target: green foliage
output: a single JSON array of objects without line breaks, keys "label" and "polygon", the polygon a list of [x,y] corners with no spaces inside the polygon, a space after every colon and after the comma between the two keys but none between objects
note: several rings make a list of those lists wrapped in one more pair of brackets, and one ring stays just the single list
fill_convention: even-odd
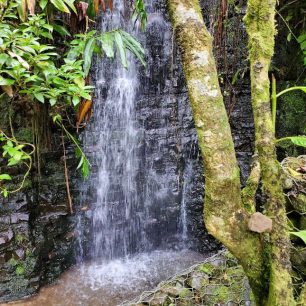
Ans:
[{"label": "green foliage", "polygon": [[[75,109],[82,101],[89,101],[94,87],[89,85],[87,77],[89,73],[94,55],[112,58],[117,54],[123,66],[128,69],[127,50],[135,55],[141,63],[145,65],[143,48],[131,35],[119,29],[103,33],[87,30],[81,34],[71,35],[60,19],[54,19],[54,15],[60,16],[56,10],[64,13],[79,14],[74,5],[75,0],[42,0],[38,1],[30,0],[15,0],[11,1],[0,0],[0,86],[4,94],[10,98],[10,104],[20,100],[30,103],[47,103],[51,106],[50,111],[55,123],[62,128],[66,135],[76,146],[76,155],[79,160],[77,169],[81,169],[84,178],[89,175],[89,162],[82,150],[78,141],[65,127],[61,115],[69,108]],[[4,185],[14,179],[7,173],[0,173],[0,191],[3,196],[8,196],[9,192],[15,192],[21,189],[30,171],[32,164],[31,154],[34,154],[32,149],[28,154],[28,148],[31,144],[18,142],[14,136],[9,137],[0,131],[0,147],[9,167],[25,164],[27,169],[20,185],[16,190],[9,190]],[[136,1],[134,13],[140,18],[143,29],[146,21],[146,14],[144,8],[143,1]],[[84,18],[89,14],[90,4]],[[113,2],[108,2],[111,11]]]},{"label": "green foliage", "polygon": [[306,11],[306,1],[289,1],[283,5],[277,12],[281,19],[285,24],[288,29],[287,41],[289,42],[293,39],[299,44],[302,55],[303,63],[306,67],[306,31],[305,33],[306,17],[305,13]]},{"label": "green foliage", "polygon": [[108,32],[102,33],[98,33],[94,30],[84,34],[79,34],[75,35],[75,39],[70,43],[71,45],[70,51],[69,51],[67,56],[69,60],[75,60],[82,57],[84,62],[83,67],[84,71],[84,75],[87,76],[89,72],[91,66],[93,54],[101,55],[105,55],[106,57],[113,58],[115,54],[115,47],[119,57],[122,65],[126,68],[128,68],[128,64],[127,60],[126,51],[127,49],[134,54],[139,61],[145,66],[144,55],[144,50],[140,44],[129,34],[122,30],[118,29]]},{"label": "green foliage", "polygon": [[138,18],[140,19],[141,29],[144,30],[147,22],[147,14],[145,9],[144,2],[143,0],[136,0],[135,3],[135,7],[133,17],[135,23]]},{"label": "green foliage", "polygon": [[302,239],[305,244],[306,244],[306,230],[303,230],[295,232],[290,232],[290,234],[291,234],[298,237]]},{"label": "green foliage", "polygon": [[[0,147],[2,151],[2,155],[6,161],[6,167],[12,167],[20,165],[25,165],[27,169],[25,173],[19,186],[15,190],[11,190],[6,187],[6,183],[12,181],[12,177],[6,173],[0,173],[0,193],[5,197],[7,197],[9,193],[13,193],[17,192],[24,186],[26,179],[29,174],[32,164],[32,160],[31,156],[34,152],[34,148],[31,144],[23,143],[18,142],[14,137],[12,138],[8,137],[5,133],[0,130]],[[29,154],[25,149],[30,146],[32,150]]]},{"label": "green foliage", "polygon": [[81,98],[91,99],[90,93],[93,87],[85,85],[84,79],[85,75],[83,68],[83,60],[72,60],[64,57],[61,64],[58,65],[59,60],[59,56],[52,44],[47,41],[42,43],[44,39],[53,40],[53,26],[46,22],[45,14],[30,16],[27,22],[23,22],[17,26],[12,26],[8,19],[4,19],[4,22],[0,23],[0,40],[2,39],[0,62],[0,85],[6,85],[13,86],[12,91],[14,95],[24,95],[34,101],[38,101],[44,104],[47,100],[52,106],[58,103],[62,103],[77,105]]},{"label": "green foliage", "polygon": [[77,167],[77,170],[80,169],[82,174],[84,178],[88,177],[90,172],[89,170],[90,164],[86,156],[82,150],[78,140],[66,129],[62,122],[62,119],[60,115],[57,115],[53,117],[53,122],[57,124],[58,126],[62,128],[68,138],[74,143],[76,147],[75,154],[78,159],[79,159],[79,163]]},{"label": "green foliage", "polygon": [[305,32],[303,33],[297,37],[297,40],[300,46],[300,48],[303,54],[303,62],[306,67],[306,32]]},{"label": "green foliage", "polygon": [[287,137],[281,138],[276,141],[276,143],[280,143],[285,141],[289,141],[294,145],[306,148],[306,136],[293,136],[291,137]]},{"label": "green foliage", "polygon": [[[274,76],[272,79],[272,92],[271,96],[272,110],[272,119],[274,130],[275,132],[276,119],[277,99],[277,98],[286,93],[292,91],[300,90],[306,93],[306,87],[304,86],[296,86],[288,88],[276,94],[276,82]],[[292,137],[287,137],[276,140],[276,144],[280,143],[284,141],[290,141],[292,144],[306,148],[306,136],[290,136]]]},{"label": "green foliage", "polygon": [[25,270],[23,266],[21,265],[17,265],[16,270],[15,271],[18,276],[20,276],[24,274],[25,272]]}]

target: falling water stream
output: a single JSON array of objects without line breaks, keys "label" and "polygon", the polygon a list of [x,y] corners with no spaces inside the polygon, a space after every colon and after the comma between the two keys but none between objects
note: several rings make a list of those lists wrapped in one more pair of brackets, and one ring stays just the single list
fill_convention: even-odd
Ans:
[{"label": "falling water stream", "polygon": [[[160,281],[197,262],[203,260],[204,256],[196,252],[187,250],[188,235],[187,192],[192,183],[193,167],[186,162],[186,168],[181,170],[177,159],[165,169],[154,169],[154,165],[161,163],[160,154],[167,157],[172,152],[168,152],[167,135],[159,142],[159,135],[153,135],[154,150],[148,145],[151,132],[139,118],[143,105],[139,105],[143,82],[140,76],[150,74],[150,66],[146,70],[129,54],[129,69],[124,69],[118,60],[97,59],[93,72],[93,77],[96,87],[95,97],[94,118],[82,135],[83,145],[92,165],[92,175],[86,188],[92,192],[90,201],[87,192],[82,195],[84,202],[89,201],[90,210],[88,225],[90,229],[86,247],[84,247],[84,223],[79,222],[79,245],[78,256],[80,263],[69,271],[65,272],[55,284],[42,289],[37,297],[21,302],[22,305],[67,306],[85,305],[92,306],[104,305],[108,306],[117,305],[126,300],[133,298],[142,291],[152,288]],[[123,28],[134,35],[146,46],[146,35],[137,29],[130,21],[130,10],[127,6],[128,1],[115,1],[115,6],[112,14],[106,13],[99,19],[97,28],[102,31]],[[160,12],[154,10],[154,1],[145,1],[149,12],[148,25],[155,27],[154,35],[161,36],[167,43],[163,48],[163,52],[172,52],[170,27]],[[168,113],[161,107],[156,113],[158,119],[169,125],[173,124],[163,119]],[[152,159],[147,154],[148,150],[156,152]],[[159,52],[153,45],[151,54]],[[175,136],[178,127],[172,126]],[[179,150],[179,140],[175,140],[178,144],[175,152]],[[146,100],[146,94],[142,94],[142,99]],[[159,87],[156,94],[162,94]],[[168,94],[171,103],[172,96]],[[164,128],[160,133],[166,133]]]}]

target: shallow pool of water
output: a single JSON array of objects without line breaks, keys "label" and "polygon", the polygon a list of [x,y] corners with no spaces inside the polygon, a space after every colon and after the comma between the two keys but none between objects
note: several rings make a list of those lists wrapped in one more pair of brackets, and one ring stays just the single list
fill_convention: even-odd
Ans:
[{"label": "shallow pool of water", "polygon": [[66,272],[53,284],[42,288],[36,296],[24,300],[2,305],[45,306],[112,306],[119,305],[123,302],[132,299],[138,295],[143,291],[154,288],[160,281],[164,280],[196,263],[203,261],[206,257],[203,255],[195,252],[184,250],[186,251],[155,251],[148,254],[142,254],[132,257],[103,262],[86,263],[72,268]]}]

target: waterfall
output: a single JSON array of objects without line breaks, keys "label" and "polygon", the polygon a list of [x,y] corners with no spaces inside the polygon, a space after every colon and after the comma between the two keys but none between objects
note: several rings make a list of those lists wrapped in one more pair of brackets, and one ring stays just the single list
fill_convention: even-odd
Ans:
[{"label": "waterfall", "polygon": [[109,260],[152,251],[189,248],[198,249],[196,239],[203,236],[202,220],[190,227],[189,203],[201,209],[203,188],[201,181],[194,183],[194,171],[201,171],[201,164],[197,153],[195,158],[192,151],[197,148],[191,113],[182,79],[181,67],[177,60],[177,51],[174,47],[173,33],[169,22],[165,17],[165,1],[145,1],[149,19],[145,34],[131,20],[131,9],[127,1],[115,1],[113,12],[102,13],[97,22],[97,30],[102,32],[121,28],[133,35],[145,47],[147,67],[143,67],[132,55],[128,54],[129,69],[123,68],[118,58],[113,59],[97,58],[92,74],[95,85],[94,110],[93,119],[82,134],[83,147],[91,163],[91,175],[82,192],[81,203],[91,208],[79,220],[79,244],[82,249],[78,257]]}]

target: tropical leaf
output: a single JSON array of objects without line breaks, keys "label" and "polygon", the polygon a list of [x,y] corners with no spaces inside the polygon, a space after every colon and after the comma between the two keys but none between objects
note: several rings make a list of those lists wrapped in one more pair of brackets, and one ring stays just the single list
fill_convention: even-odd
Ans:
[{"label": "tropical leaf", "polygon": [[64,1],[69,8],[76,14],[77,14],[77,12],[76,8],[74,4],[74,0],[64,0]]},{"label": "tropical leaf", "polygon": [[120,32],[116,31],[114,35],[115,41],[117,48],[117,49],[119,53],[122,65],[126,68],[128,67],[127,59],[126,54],[126,49],[123,41]]},{"label": "tropical leaf", "polygon": [[61,35],[62,37],[67,36],[71,36],[71,35],[67,29],[63,26],[55,24],[53,25],[54,31],[55,31]]},{"label": "tropical leaf", "polygon": [[306,230],[300,230],[302,231],[294,232],[290,232],[290,234],[294,235],[302,239],[305,245],[306,243]]},{"label": "tropical leaf", "polygon": [[286,137],[279,139],[276,141],[277,143],[286,141],[290,141],[293,144],[297,146],[303,147],[306,148],[306,136],[294,136],[290,137]]},{"label": "tropical leaf", "polygon": [[91,65],[93,52],[95,45],[96,41],[94,37],[93,37],[89,39],[85,46],[84,51],[84,56],[83,54],[84,59],[84,63],[83,67],[85,76],[87,76],[89,72]]},{"label": "tropical leaf", "polygon": [[9,55],[12,57],[18,58],[17,59],[23,67],[27,69],[28,71],[30,68],[29,64],[22,58],[22,57],[15,53],[10,51],[8,51]]},{"label": "tropical leaf", "polygon": [[11,176],[8,174],[0,174],[0,181],[3,180],[12,180]]},{"label": "tropical leaf", "polygon": [[48,0],[40,0],[39,5],[42,10],[44,10],[48,3]]},{"label": "tropical leaf", "polygon": [[20,19],[23,23],[27,18],[27,4],[26,0],[18,0],[17,3],[17,11]]},{"label": "tropical leaf", "polygon": [[86,13],[88,17],[93,18],[97,15],[95,13],[94,0],[88,0],[88,7]]},{"label": "tropical leaf", "polygon": [[141,44],[130,35],[127,33],[123,31],[119,31],[121,32],[124,43],[129,50],[137,57],[144,66],[146,66],[145,60],[144,57],[145,53],[143,48],[142,48]]},{"label": "tropical leaf", "polygon": [[57,9],[61,11],[69,14],[70,12],[69,8],[67,6],[63,0],[50,0],[50,1]]},{"label": "tropical leaf", "polygon": [[10,85],[14,84],[15,81],[12,79],[3,78],[0,74],[0,86],[3,86]]},{"label": "tropical leaf", "polygon": [[114,56],[114,41],[113,36],[111,33],[107,32],[105,33],[104,33],[99,37],[100,43],[101,41],[102,48],[105,53],[107,57],[113,58]]}]

